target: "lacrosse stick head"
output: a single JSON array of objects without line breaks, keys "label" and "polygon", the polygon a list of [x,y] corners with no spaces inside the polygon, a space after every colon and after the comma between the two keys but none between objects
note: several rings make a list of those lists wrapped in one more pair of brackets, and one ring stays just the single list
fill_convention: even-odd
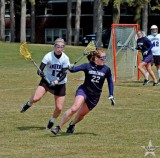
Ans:
[{"label": "lacrosse stick head", "polygon": [[89,55],[91,52],[96,51],[96,47],[94,41],[90,41],[90,42],[85,49],[83,53],[85,55]]},{"label": "lacrosse stick head", "polygon": [[31,60],[32,58],[30,53],[27,47],[26,42],[25,42],[21,44],[20,47],[20,55],[22,56],[27,60]]}]

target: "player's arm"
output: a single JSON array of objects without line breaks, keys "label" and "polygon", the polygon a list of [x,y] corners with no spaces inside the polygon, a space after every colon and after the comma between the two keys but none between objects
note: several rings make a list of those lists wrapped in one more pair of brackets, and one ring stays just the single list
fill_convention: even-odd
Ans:
[{"label": "player's arm", "polygon": [[[82,64],[78,66],[72,66],[74,67],[70,66],[69,71],[72,73],[80,71],[84,71],[87,67],[88,63],[83,63],[85,64]],[[72,65],[72,64],[71,63],[71,65]]]},{"label": "player's arm", "polygon": [[108,99],[111,100],[111,105],[115,105],[114,92],[114,85],[112,77],[111,71],[109,68],[109,71],[106,76],[108,84],[109,94],[109,95]]},{"label": "player's arm", "polygon": [[145,38],[144,43],[145,43],[144,48],[145,46],[145,52],[144,50],[143,55],[147,55],[148,53],[149,52],[150,52],[153,47],[153,45],[149,39],[147,38]]},{"label": "player's arm", "polygon": [[62,70],[60,74],[58,75],[60,76],[58,80],[57,78],[57,81],[60,82],[66,77],[68,68],[62,68]]},{"label": "player's arm", "polygon": [[110,77],[107,77],[108,86],[109,90],[109,95],[112,96],[113,96],[114,87],[113,78],[112,80],[112,75],[108,76]]},{"label": "player's arm", "polygon": [[[45,68],[46,64],[43,63],[42,61],[39,68],[40,70],[37,70],[37,74],[43,78],[44,77],[44,73],[43,73],[44,68]],[[41,70],[41,71],[40,71]]]}]

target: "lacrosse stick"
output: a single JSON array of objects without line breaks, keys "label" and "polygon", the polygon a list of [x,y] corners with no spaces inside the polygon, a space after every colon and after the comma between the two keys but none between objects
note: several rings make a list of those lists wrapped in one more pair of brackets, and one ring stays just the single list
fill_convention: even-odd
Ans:
[{"label": "lacrosse stick", "polygon": [[121,49],[126,48],[128,48],[133,51],[136,50],[134,47],[130,47],[129,45],[122,44],[120,40],[117,42],[117,46],[123,48]]},{"label": "lacrosse stick", "polygon": [[49,81],[41,70],[32,58],[31,54],[28,49],[26,43],[25,42],[21,44],[20,47],[20,55],[24,57],[26,60],[30,60],[38,70],[43,76],[43,78],[48,82],[46,83],[50,84],[50,81]]},{"label": "lacrosse stick", "polygon": [[83,57],[89,55],[91,51],[95,51],[96,49],[96,47],[94,41],[91,41],[84,50],[81,56],[75,61],[73,65],[77,64]]}]

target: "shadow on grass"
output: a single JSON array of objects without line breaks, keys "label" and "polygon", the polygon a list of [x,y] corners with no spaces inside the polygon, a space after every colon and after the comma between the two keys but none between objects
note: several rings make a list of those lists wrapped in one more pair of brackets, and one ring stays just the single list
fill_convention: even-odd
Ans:
[{"label": "shadow on grass", "polygon": [[61,132],[56,135],[53,134],[51,137],[56,137],[69,136],[82,135],[88,135],[97,136],[99,135],[94,133],[88,132],[76,132],[72,134],[70,134],[65,132]]},{"label": "shadow on grass", "polygon": [[25,126],[21,127],[18,127],[16,128],[22,131],[35,129],[40,130],[44,130],[45,128],[46,127],[34,126]]}]

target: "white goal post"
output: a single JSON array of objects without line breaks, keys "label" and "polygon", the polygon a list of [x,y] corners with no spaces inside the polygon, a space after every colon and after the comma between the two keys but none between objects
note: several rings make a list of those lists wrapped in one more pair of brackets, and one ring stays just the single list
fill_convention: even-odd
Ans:
[{"label": "white goal post", "polygon": [[138,30],[138,24],[112,24],[111,35],[109,44],[107,52],[107,64],[111,69],[114,78],[114,82],[118,82],[118,80],[124,81],[127,80],[140,80],[140,73],[138,69],[138,65],[140,61],[140,52],[139,54],[137,50],[134,49],[132,49],[136,47],[136,33]]}]

